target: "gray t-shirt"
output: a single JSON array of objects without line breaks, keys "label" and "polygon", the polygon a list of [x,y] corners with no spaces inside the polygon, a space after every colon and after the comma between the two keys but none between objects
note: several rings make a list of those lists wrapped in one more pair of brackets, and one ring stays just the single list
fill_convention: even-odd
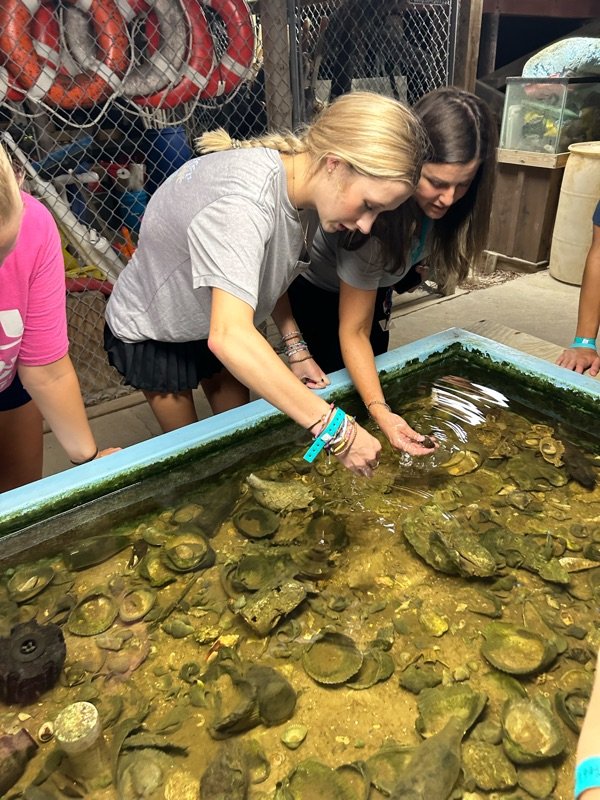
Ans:
[{"label": "gray t-shirt", "polygon": [[211,308],[211,287],[221,288],[254,308],[254,321],[257,326],[266,319],[295,276],[307,267],[298,260],[304,239],[298,215],[287,194],[286,175],[279,152],[264,148],[225,150],[190,160],[162,184],[148,203],[141,226],[139,247],[117,281],[107,306],[106,319],[114,335],[128,343],[150,339],[168,342],[182,342],[208,338]]},{"label": "gray t-shirt", "polygon": [[391,273],[386,265],[380,241],[375,237],[369,237],[362,246],[354,250],[346,250],[341,244],[343,234],[325,232],[319,224],[312,241],[310,266],[303,274],[304,278],[319,288],[333,292],[339,292],[340,280],[355,288],[363,290],[374,290],[395,285],[409,270],[414,265],[427,255],[429,250],[427,238],[430,226],[424,221],[421,236],[412,242],[411,257],[407,264]]}]

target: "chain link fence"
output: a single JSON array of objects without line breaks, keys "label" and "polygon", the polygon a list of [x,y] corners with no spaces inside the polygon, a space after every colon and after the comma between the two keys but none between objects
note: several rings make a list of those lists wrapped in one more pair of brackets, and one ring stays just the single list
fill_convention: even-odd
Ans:
[{"label": "chain link fence", "polygon": [[387,94],[412,103],[429,90],[451,82],[454,8],[459,0],[332,0],[315,4],[291,0],[21,0],[2,0],[0,7],[0,137],[24,177],[24,188],[41,199],[53,213],[61,233],[67,280],[67,299],[71,352],[88,406],[129,392],[106,361],[102,345],[104,307],[114,281],[133,252],[146,202],[158,185],[193,154],[193,139],[202,132],[222,125],[237,139],[258,135],[270,127],[295,127],[311,118],[323,104],[348,91],[362,88]]}]

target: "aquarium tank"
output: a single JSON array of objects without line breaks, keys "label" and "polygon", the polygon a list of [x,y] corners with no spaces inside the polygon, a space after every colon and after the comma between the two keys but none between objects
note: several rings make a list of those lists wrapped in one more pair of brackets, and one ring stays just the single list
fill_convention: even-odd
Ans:
[{"label": "aquarium tank", "polygon": [[568,147],[571,143],[600,140],[600,78],[534,78],[508,77],[499,146],[504,149],[541,153],[556,154],[568,152]]}]

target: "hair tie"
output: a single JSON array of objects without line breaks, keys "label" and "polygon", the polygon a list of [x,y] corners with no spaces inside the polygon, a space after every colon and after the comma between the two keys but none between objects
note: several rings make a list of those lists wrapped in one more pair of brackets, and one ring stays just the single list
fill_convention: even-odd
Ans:
[{"label": "hair tie", "polygon": [[231,145],[233,149],[237,149],[242,147],[242,142],[236,139],[231,139]]}]

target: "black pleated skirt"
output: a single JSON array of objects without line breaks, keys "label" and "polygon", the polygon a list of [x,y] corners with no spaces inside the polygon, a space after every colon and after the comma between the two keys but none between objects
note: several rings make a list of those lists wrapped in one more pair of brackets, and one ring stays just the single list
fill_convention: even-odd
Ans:
[{"label": "black pleated skirt", "polygon": [[109,362],[123,377],[124,383],[138,389],[166,394],[175,393],[197,388],[202,379],[208,378],[223,370],[223,365],[210,351],[206,340],[176,343],[147,340],[132,344],[123,342],[115,336],[107,324],[104,326],[104,347],[107,353]]}]

